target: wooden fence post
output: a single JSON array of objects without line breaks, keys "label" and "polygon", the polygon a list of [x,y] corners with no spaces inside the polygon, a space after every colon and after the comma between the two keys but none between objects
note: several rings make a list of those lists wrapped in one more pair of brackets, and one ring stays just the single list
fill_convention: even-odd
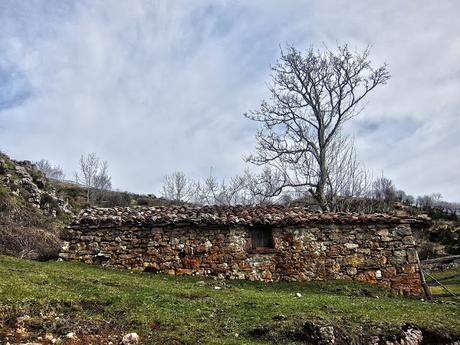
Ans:
[{"label": "wooden fence post", "polygon": [[418,253],[416,250],[416,255],[417,261],[419,268],[419,273],[422,287],[427,300],[431,300],[432,298],[430,289],[426,282],[422,267],[418,254]]}]

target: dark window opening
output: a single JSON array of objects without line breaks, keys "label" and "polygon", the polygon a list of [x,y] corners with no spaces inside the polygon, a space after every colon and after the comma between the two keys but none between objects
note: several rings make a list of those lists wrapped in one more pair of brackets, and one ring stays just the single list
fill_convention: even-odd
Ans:
[{"label": "dark window opening", "polygon": [[274,248],[272,232],[272,228],[256,228],[251,230],[252,249],[265,248]]}]

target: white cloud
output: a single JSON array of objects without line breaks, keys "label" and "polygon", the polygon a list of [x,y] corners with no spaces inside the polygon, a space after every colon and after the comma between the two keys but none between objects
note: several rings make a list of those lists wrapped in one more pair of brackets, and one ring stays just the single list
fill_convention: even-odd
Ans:
[{"label": "white cloud", "polygon": [[[441,4],[430,1],[405,2],[393,1],[371,6],[367,1],[294,1],[284,4],[277,1],[156,1],[85,1],[53,6],[44,1],[16,2],[4,1],[0,7],[0,21],[8,24],[0,37],[0,50],[5,53],[0,59],[0,89],[23,87],[29,96],[12,99],[11,93],[0,93],[9,97],[8,107],[0,109],[0,130],[3,149],[19,159],[39,159],[45,157],[63,165],[70,176],[81,153],[95,151],[109,162],[116,187],[138,192],[156,192],[164,175],[178,168],[194,176],[206,175],[212,165],[217,175],[230,176],[243,169],[242,154],[248,152],[253,144],[254,125],[243,118],[242,113],[257,106],[264,94],[270,66],[278,56],[278,46],[290,41],[300,48],[324,42],[328,45],[347,42],[360,47],[372,42],[374,59],[378,62],[388,61],[393,77],[389,84],[369,97],[366,110],[349,129],[356,134],[361,158],[377,173],[381,171],[393,178],[399,187],[417,194],[439,191],[448,199],[460,199],[460,186],[454,172],[460,169],[458,124],[459,95],[460,28],[454,17],[460,8],[457,1],[445,1]],[[24,78],[19,84],[2,77],[2,66]]]}]

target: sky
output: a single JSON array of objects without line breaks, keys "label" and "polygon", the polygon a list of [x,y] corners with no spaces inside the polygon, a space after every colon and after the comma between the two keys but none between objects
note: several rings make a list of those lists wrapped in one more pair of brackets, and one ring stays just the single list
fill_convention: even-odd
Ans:
[{"label": "sky", "polygon": [[256,125],[242,115],[257,106],[268,96],[267,84],[270,80],[270,67],[280,55],[280,47],[292,45],[299,49],[330,47],[345,43],[359,50],[371,44],[371,58],[376,65],[387,62],[392,79],[367,97],[365,111],[346,125],[346,133],[355,137],[359,160],[377,176],[386,175],[400,188],[413,196],[440,192],[447,201],[460,201],[460,20],[460,2],[456,0],[379,1],[355,0],[281,1],[163,0],[141,1],[104,0],[78,1],[48,0],[0,0],[0,149],[15,159],[32,161],[44,158],[62,166],[70,179],[77,168],[80,155],[94,152],[108,162],[114,188],[133,192],[159,194],[164,176],[174,171],[181,171],[194,178],[208,176],[211,168],[215,177],[228,178],[243,171],[247,166],[243,159],[255,146]]}]

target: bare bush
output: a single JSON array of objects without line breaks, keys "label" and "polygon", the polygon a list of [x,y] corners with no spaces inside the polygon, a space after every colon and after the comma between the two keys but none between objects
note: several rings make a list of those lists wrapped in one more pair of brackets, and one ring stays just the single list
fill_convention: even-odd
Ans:
[{"label": "bare bush", "polygon": [[46,159],[42,159],[36,162],[35,163],[35,164],[38,169],[39,170],[44,173],[46,177],[57,180],[62,181],[65,179],[65,174],[62,168],[58,165],[54,165],[47,160]]},{"label": "bare bush", "polygon": [[2,224],[0,227],[0,254],[14,256],[27,259],[42,260],[57,259],[62,246],[62,242],[59,238],[58,230],[52,229],[44,229],[33,227],[26,227],[15,224]]}]

